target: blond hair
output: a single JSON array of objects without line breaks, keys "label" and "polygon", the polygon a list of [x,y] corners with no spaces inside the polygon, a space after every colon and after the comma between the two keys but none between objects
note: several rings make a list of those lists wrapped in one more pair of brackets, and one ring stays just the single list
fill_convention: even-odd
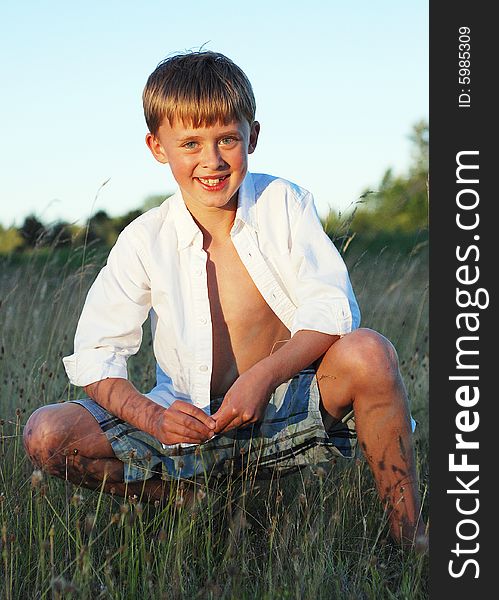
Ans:
[{"label": "blond hair", "polygon": [[160,63],[149,77],[143,92],[143,103],[145,119],[150,132],[156,135],[164,118],[168,118],[170,124],[177,120],[192,127],[211,126],[220,123],[227,124],[233,121],[247,120],[251,126],[255,118],[256,104],[252,87],[246,75],[237,65],[224,55],[213,51],[199,51],[175,55],[167,58]]}]

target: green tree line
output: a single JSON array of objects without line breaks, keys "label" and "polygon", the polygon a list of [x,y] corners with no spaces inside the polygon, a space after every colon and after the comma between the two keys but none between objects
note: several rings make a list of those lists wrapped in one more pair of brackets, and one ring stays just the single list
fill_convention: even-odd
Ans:
[{"label": "green tree line", "polygon": [[85,225],[77,225],[62,221],[49,224],[45,224],[34,214],[28,215],[20,227],[3,228],[0,224],[0,254],[5,254],[13,252],[26,252],[38,248],[65,248],[89,244],[110,247],[114,244],[119,234],[128,224],[147,210],[160,204],[167,196],[151,196],[146,199],[141,208],[129,211],[124,215],[112,218],[105,210],[100,210],[93,215]]},{"label": "green tree line", "polygon": [[415,124],[409,137],[411,144],[411,160],[407,173],[395,175],[392,169],[388,167],[376,188],[365,188],[361,195],[345,213],[330,211],[324,220],[324,227],[331,238],[336,240],[344,248],[351,243],[363,249],[373,248],[378,251],[381,246],[391,246],[399,250],[404,248],[411,250],[414,244],[424,243],[428,236],[428,180],[429,134],[428,122],[422,120]]},{"label": "green tree line", "polygon": [[[351,209],[342,214],[331,210],[323,221],[326,232],[345,250],[352,242],[360,248],[390,244],[398,248],[426,239],[428,220],[428,195],[427,191],[428,169],[428,147],[429,135],[428,124],[423,120],[414,125],[410,136],[412,151],[410,166],[407,173],[396,175],[388,167],[376,189],[366,188],[357,201],[353,203]],[[145,211],[160,204],[167,196],[156,196],[147,197],[140,208],[130,211],[122,216],[112,217],[102,210],[96,212],[84,226],[59,221],[45,225],[35,214],[28,215],[21,226],[5,228],[0,225],[0,254],[27,252],[37,248],[67,248],[90,244],[111,247],[124,227]]]}]

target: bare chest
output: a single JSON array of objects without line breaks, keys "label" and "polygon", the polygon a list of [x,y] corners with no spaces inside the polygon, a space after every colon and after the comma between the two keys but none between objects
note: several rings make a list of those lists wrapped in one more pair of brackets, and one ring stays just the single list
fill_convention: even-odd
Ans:
[{"label": "bare chest", "polygon": [[207,264],[208,290],[213,323],[214,327],[223,323],[231,330],[250,326],[256,322],[263,322],[273,318],[277,318],[264,299],[242,262],[233,244],[230,240],[223,248],[215,251],[210,251]]},{"label": "bare chest", "polygon": [[208,251],[209,256],[207,264],[208,287],[213,333],[213,357],[212,394],[224,394],[240,374],[271,353],[273,345],[279,340],[289,339],[289,331],[268,305],[243,264],[230,239],[224,246],[216,250]]}]

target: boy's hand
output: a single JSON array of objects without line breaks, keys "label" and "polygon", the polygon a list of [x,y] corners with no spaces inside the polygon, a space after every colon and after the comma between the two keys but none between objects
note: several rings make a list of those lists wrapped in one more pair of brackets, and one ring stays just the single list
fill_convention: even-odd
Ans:
[{"label": "boy's hand", "polygon": [[228,391],[218,411],[211,416],[216,422],[215,433],[227,432],[232,429],[246,426],[261,420],[264,414],[273,390],[272,377],[267,371],[261,368],[258,364],[241,374]]},{"label": "boy's hand", "polygon": [[212,437],[215,432],[215,422],[213,418],[209,416],[199,408],[189,403],[177,399],[168,409],[164,410],[157,427],[156,437],[161,442],[167,445],[181,443],[189,443],[198,444],[204,442]]}]

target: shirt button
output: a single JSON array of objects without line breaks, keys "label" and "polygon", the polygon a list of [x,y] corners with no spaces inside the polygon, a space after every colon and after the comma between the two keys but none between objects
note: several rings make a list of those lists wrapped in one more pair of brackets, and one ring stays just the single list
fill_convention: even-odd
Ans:
[{"label": "shirt button", "polygon": [[203,324],[203,325],[207,323],[207,319],[204,317],[202,317],[199,319],[201,324]]},{"label": "shirt button", "polygon": [[204,372],[208,371],[208,366],[206,365],[201,365],[199,368],[200,371]]},{"label": "shirt button", "polygon": [[201,268],[199,268],[195,270],[195,274],[198,276],[202,275],[203,271]]}]

